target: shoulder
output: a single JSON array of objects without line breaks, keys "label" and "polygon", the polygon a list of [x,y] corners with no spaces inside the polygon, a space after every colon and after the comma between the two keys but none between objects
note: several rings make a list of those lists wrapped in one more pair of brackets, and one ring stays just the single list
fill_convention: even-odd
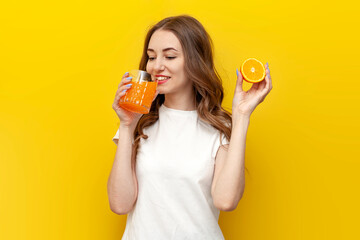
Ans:
[{"label": "shoulder", "polygon": [[198,125],[200,130],[207,133],[212,135],[216,135],[219,131],[215,127],[208,123],[203,121],[200,119],[199,118],[199,123]]},{"label": "shoulder", "polygon": [[[212,125],[211,124],[199,119],[200,125],[201,126],[206,130],[214,134],[220,134],[221,132],[221,131]],[[232,123],[230,122],[224,122],[224,125],[227,127],[231,129],[232,125]]]}]

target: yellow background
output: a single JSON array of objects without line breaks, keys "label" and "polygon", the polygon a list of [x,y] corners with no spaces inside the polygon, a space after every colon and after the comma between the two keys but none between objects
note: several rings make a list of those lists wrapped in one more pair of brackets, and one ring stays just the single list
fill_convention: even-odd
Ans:
[{"label": "yellow background", "polygon": [[120,123],[111,106],[123,72],[138,67],[146,31],[150,25],[168,16],[186,13],[199,19],[211,35],[214,42],[217,68],[223,78],[226,97],[223,105],[230,110],[236,77],[236,70],[247,57],[256,57],[264,63],[269,62],[274,87],[264,102],[259,105],[251,117],[247,138],[246,159],[247,174],[245,195],[234,212],[221,212],[219,223],[227,239],[360,239],[359,228],[360,143],[359,138],[359,44],[357,9],[353,2],[346,1],[336,4],[326,1],[199,1],[67,1],[21,1],[0,4],[0,36],[0,239],[120,239],[124,229],[126,217],[111,213],[108,203],[106,185],[117,146],[111,141]]}]

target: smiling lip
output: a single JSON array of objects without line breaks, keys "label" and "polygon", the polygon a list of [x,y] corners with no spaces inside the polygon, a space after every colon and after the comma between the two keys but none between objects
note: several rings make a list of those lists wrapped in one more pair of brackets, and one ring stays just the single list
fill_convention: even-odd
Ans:
[{"label": "smiling lip", "polygon": [[[171,77],[163,75],[155,75],[157,83],[160,84],[162,84],[168,81]],[[169,78],[165,80],[159,80],[156,78],[160,78],[161,77],[165,77]]]},{"label": "smiling lip", "polygon": [[158,84],[162,84],[168,81],[169,79],[165,80],[157,80],[157,82]]}]

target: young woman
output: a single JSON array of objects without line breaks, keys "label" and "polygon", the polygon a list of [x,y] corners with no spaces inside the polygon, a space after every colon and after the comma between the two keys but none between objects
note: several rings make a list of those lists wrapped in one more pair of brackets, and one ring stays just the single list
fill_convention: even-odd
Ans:
[{"label": "young woman", "polygon": [[214,66],[212,42],[204,28],[195,18],[184,15],[164,19],[151,28],[146,37],[139,69],[147,71],[159,83],[149,114],[144,115],[130,112],[118,106],[119,100],[131,86],[126,85],[131,81],[126,72],[120,83],[112,106],[120,120],[120,126],[113,140],[117,145],[116,155],[108,181],[108,194],[111,210],[118,214],[128,214],[125,232],[122,239],[136,240],[151,239],[207,239],[224,239],[218,221],[220,211],[233,211],[243,195],[245,182],[244,169],[245,143],[250,116],[258,104],[262,102],[272,88],[270,73],[267,63],[265,80],[255,84],[246,92],[242,89],[243,78],[237,69],[237,82],[232,104],[232,115],[222,108],[223,90],[221,79]]}]

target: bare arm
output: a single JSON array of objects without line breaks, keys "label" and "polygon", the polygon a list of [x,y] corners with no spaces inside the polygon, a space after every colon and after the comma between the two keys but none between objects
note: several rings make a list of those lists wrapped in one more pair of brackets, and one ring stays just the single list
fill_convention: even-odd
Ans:
[{"label": "bare arm", "polygon": [[[112,106],[120,120],[119,135],[119,139],[117,144],[117,148],[114,161],[107,185],[108,195],[111,210],[116,213],[121,215],[126,214],[131,211],[137,199],[138,187],[135,168],[135,162],[132,162],[132,152],[133,148],[132,144],[133,134],[137,123],[143,114],[132,112],[122,108],[119,105],[120,98],[125,95],[127,90],[131,88],[131,84],[127,84],[132,80],[127,71],[123,76],[116,93],[114,101]],[[152,101],[155,99],[159,92],[157,90]]]},{"label": "bare arm", "polygon": [[253,84],[249,91],[244,92],[242,87],[243,83],[243,76],[237,71],[238,76],[233,100],[232,113],[232,132],[228,151],[223,147],[220,148],[216,157],[216,164],[213,182],[211,190],[212,196],[214,200],[214,205],[218,208],[224,211],[231,211],[235,209],[243,194],[245,185],[244,163],[245,159],[246,137],[250,119],[250,116],[254,110],[265,98],[272,89],[272,82],[268,65],[266,63],[266,73],[265,80]]},{"label": "bare arm", "polygon": [[108,196],[111,210],[116,213],[120,215],[126,214],[131,211],[136,201],[137,197],[138,188],[137,184],[137,180],[135,170],[135,163],[131,163],[132,149],[132,143],[131,139],[133,138],[132,134],[134,129],[131,127],[124,126],[120,124],[119,131],[119,139],[117,144],[117,148],[113,165],[107,184]]},{"label": "bare arm", "polygon": [[220,148],[216,157],[216,164],[213,182],[211,191],[214,203],[217,208],[223,211],[231,211],[235,209],[243,194],[245,186],[245,176],[244,172],[245,164],[244,166],[245,158],[246,138],[249,122],[249,117],[244,117],[235,122],[234,121],[230,143],[228,149],[222,146]]}]

